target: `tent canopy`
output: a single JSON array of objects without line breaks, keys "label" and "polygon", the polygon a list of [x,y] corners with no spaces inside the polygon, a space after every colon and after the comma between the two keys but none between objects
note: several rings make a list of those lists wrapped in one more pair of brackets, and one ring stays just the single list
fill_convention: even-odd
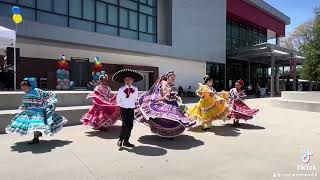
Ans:
[{"label": "tent canopy", "polygon": [[3,49],[7,47],[11,47],[13,46],[16,39],[16,35],[15,31],[4,27],[0,26],[0,49]]}]

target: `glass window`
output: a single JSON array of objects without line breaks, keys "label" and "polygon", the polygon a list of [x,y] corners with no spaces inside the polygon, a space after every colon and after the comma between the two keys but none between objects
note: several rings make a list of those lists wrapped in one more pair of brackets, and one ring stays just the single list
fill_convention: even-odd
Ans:
[{"label": "glass window", "polygon": [[3,16],[7,16],[11,17],[12,15],[11,8],[13,7],[11,5],[5,4],[0,3],[0,15]]},{"label": "glass window", "polygon": [[83,0],[83,18],[89,20],[95,20],[95,0]]},{"label": "glass window", "polygon": [[140,12],[151,15],[155,15],[154,14],[153,8],[148,6],[142,5],[140,5]]},{"label": "glass window", "polygon": [[230,37],[231,39],[232,33],[232,27],[231,23],[227,23],[227,37]]},{"label": "glass window", "polygon": [[243,40],[247,40],[247,36],[246,29],[243,27],[241,27],[240,30],[240,39]]},{"label": "glass window", "polygon": [[64,0],[53,0],[54,4],[54,12],[61,14],[68,15],[68,1]]},{"label": "glass window", "polygon": [[143,14],[139,14],[139,27],[140,31],[145,32],[147,32],[147,16]]},{"label": "glass window", "polygon": [[154,41],[155,43],[155,35],[152,35],[144,33],[140,33],[139,36],[140,40],[147,42],[153,43]]},{"label": "glass window", "polygon": [[155,18],[154,18],[150,16],[148,16],[148,33],[155,33],[155,27],[156,29],[155,25],[156,23],[155,22]]},{"label": "glass window", "polygon": [[117,4],[117,1],[119,0],[99,0],[102,1],[113,4]]},{"label": "glass window", "polygon": [[232,37],[235,38],[239,38],[240,33],[239,32],[239,25],[235,23],[232,23]]},{"label": "glass window", "polygon": [[120,29],[120,36],[123,37],[133,39],[138,39],[138,32],[137,31],[133,31],[124,29]]},{"label": "glass window", "polygon": [[249,28],[247,31],[247,39],[248,41],[252,41],[252,32]]},{"label": "glass window", "polygon": [[118,24],[118,8],[116,6],[108,5],[108,24],[117,26]]},{"label": "glass window", "polygon": [[83,20],[76,19],[74,18],[70,18],[70,27],[73,28],[82,30],[86,31],[90,31],[94,32],[95,28],[95,23]]},{"label": "glass window", "polygon": [[148,3],[147,4],[151,6],[155,6],[154,7],[156,6],[156,2],[158,1],[154,0],[148,0]]},{"label": "glass window", "polygon": [[232,39],[228,38],[226,40],[226,47],[228,50],[231,49],[231,40]]},{"label": "glass window", "polygon": [[[3,0],[1,1],[13,3],[17,3],[17,0]],[[10,10],[11,10],[11,9],[10,8]]]},{"label": "glass window", "polygon": [[97,2],[96,5],[96,18],[97,22],[103,23],[107,23],[107,7],[105,3]]},{"label": "glass window", "polygon": [[64,16],[51,13],[41,12],[43,11],[38,11],[37,14],[37,20],[42,23],[47,24],[49,24],[59,26],[68,26],[68,18]]},{"label": "glass window", "polygon": [[37,3],[37,8],[42,10],[51,11],[53,10],[52,7],[53,9],[52,4],[52,0],[38,0]]},{"label": "glass window", "polygon": [[21,7],[21,11],[23,12],[23,18],[27,20],[34,21],[35,21],[35,11],[34,9],[26,8]]},{"label": "glass window", "polygon": [[97,24],[97,32],[110,35],[117,36],[118,32],[118,28],[111,26],[101,24]]},{"label": "glass window", "polygon": [[138,28],[138,13],[133,11],[129,11],[129,28],[133,30],[137,30]]},{"label": "glass window", "polygon": [[35,8],[35,3],[36,5],[35,0],[18,0],[19,5],[23,5],[29,7]]},{"label": "glass window", "polygon": [[120,6],[130,9],[135,10],[139,9],[138,8],[138,7],[137,3],[129,0],[120,0]]},{"label": "glass window", "polygon": [[80,18],[82,17],[82,0],[69,0],[69,6],[70,12],[70,16],[72,16]]},{"label": "glass window", "polygon": [[128,28],[128,10],[121,8],[120,9],[120,13],[119,11],[120,19],[120,27],[127,28]]}]

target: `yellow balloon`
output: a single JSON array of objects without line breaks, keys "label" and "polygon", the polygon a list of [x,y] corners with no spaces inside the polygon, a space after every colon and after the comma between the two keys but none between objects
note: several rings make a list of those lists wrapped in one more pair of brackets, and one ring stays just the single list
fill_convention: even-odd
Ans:
[{"label": "yellow balloon", "polygon": [[19,14],[14,14],[12,18],[13,18],[13,21],[17,24],[21,23],[23,20],[22,16]]}]

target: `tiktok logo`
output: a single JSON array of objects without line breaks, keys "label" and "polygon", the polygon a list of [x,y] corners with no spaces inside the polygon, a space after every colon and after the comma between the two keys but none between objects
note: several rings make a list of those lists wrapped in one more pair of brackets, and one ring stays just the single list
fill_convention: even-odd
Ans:
[{"label": "tiktok logo", "polygon": [[301,156],[302,162],[307,163],[309,163],[311,159],[311,156],[313,156],[313,153],[311,151],[307,150],[306,153]]}]

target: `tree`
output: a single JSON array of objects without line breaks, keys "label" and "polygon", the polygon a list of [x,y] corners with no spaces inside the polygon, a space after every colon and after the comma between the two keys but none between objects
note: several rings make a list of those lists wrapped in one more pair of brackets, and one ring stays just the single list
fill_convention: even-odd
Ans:
[{"label": "tree", "polygon": [[309,42],[305,43],[301,46],[301,53],[302,51],[304,58],[305,56],[305,60],[302,67],[302,74],[303,78],[320,83],[320,8],[316,8],[315,11],[315,17],[311,31],[312,34],[310,39]]},{"label": "tree", "polygon": [[280,46],[295,50],[299,52],[302,52],[302,46],[307,43],[308,43],[313,39],[313,35],[312,31],[314,23],[313,19],[309,21],[304,23],[300,25],[291,33],[285,38],[281,39],[280,44]]}]

